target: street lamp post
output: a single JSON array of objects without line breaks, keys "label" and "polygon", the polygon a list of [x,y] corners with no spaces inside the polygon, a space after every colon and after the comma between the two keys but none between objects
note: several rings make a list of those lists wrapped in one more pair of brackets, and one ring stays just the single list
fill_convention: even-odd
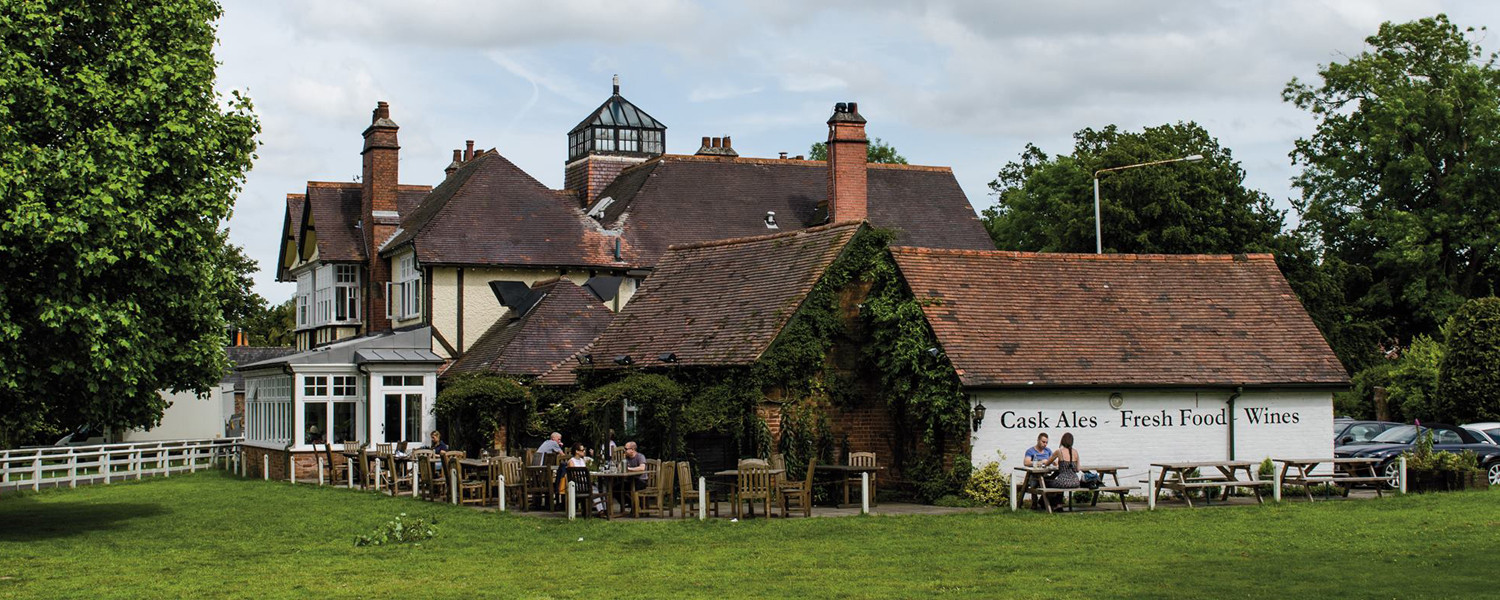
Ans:
[{"label": "street lamp post", "polygon": [[1096,232],[1096,254],[1102,254],[1102,234],[1099,179],[1101,174],[1114,171],[1180,162],[1194,162],[1203,160],[1203,156],[1199,154],[1193,154],[1185,157],[1134,164],[1098,170],[1094,172],[1093,180],[1094,205]]}]

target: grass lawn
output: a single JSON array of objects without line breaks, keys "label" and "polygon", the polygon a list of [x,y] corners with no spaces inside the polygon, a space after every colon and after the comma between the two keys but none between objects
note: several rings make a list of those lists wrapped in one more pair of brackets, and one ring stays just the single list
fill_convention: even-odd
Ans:
[{"label": "grass lawn", "polygon": [[[1500,594],[1500,492],[1472,492],[1357,501],[1147,512],[1058,515],[999,512],[962,515],[652,523],[548,520],[490,513],[362,492],[236,479],[217,471],[183,477],[0,496],[0,597],[557,597],[907,597],[1302,597],[1465,598]],[[439,535],[420,546],[353,547],[352,540],[402,513],[435,517]]]}]

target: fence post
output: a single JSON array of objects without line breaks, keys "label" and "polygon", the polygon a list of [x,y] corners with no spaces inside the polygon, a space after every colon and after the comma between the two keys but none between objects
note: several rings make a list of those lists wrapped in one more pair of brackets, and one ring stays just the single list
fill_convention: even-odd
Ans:
[{"label": "fence post", "polygon": [[1012,475],[1009,484],[1010,492],[1009,497],[1010,511],[1015,512],[1018,508],[1018,484]]},{"label": "fence post", "polygon": [[417,469],[417,464],[414,462],[408,462],[408,468],[410,472],[412,497],[418,497],[418,485],[419,483]]},{"label": "fence post", "polygon": [[378,459],[375,461],[374,474],[374,480],[377,490],[379,489],[380,485],[382,471],[381,466],[382,461]]},{"label": "fence post", "polygon": [[566,488],[566,496],[568,504],[567,511],[567,517],[570,521],[576,519],[576,488],[570,481]]},{"label": "fence post", "polygon": [[263,481],[269,481],[269,454],[263,454]]},{"label": "fence post", "polygon": [[459,466],[456,461],[452,461],[452,467],[448,469],[449,486],[451,499],[452,504],[459,505],[459,492],[458,488],[459,482],[459,478],[457,473]]},{"label": "fence post", "polygon": [[1399,489],[1401,494],[1406,494],[1408,489],[1407,482],[1407,460],[1405,456],[1399,457],[1400,467],[1398,476],[1399,480]]},{"label": "fence post", "polygon": [[[498,475],[498,485],[499,495],[498,512],[505,512],[507,508],[506,505],[506,498],[507,494],[505,488],[506,483],[504,475]],[[415,489],[415,483],[414,485],[414,491]]]},{"label": "fence post", "polygon": [[1273,490],[1273,495],[1274,501],[1278,503],[1281,502],[1282,496],[1282,488],[1283,474],[1282,469],[1273,470],[1275,486]]},{"label": "fence post", "polygon": [[324,477],[323,456],[316,456],[317,467],[317,471],[318,485],[321,486],[324,484]]},{"label": "fence post", "polygon": [[354,472],[352,458],[346,457],[346,465],[347,485],[349,489],[353,489],[354,477]]},{"label": "fence post", "polygon": [[870,489],[869,482],[870,472],[861,472],[861,514],[869,514],[870,499],[869,497]]},{"label": "fence post", "polygon": [[33,461],[33,490],[35,491],[40,489],[40,484],[42,472],[41,466],[42,462],[41,457],[41,451],[37,450],[36,457]]},{"label": "fence post", "polygon": [[295,484],[295,460],[294,455],[288,448],[288,463],[289,471],[288,476],[290,484]]},{"label": "fence post", "polygon": [[709,499],[706,488],[706,477],[700,476],[698,484],[699,498],[699,517],[700,521],[706,520],[707,516],[707,503]]},{"label": "fence post", "polygon": [[106,451],[101,456],[101,462],[100,471],[103,476],[103,483],[107,485],[110,483],[110,453]]},{"label": "fence post", "polygon": [[76,488],[78,457],[76,451],[70,449],[68,457],[69,463],[69,488]]}]

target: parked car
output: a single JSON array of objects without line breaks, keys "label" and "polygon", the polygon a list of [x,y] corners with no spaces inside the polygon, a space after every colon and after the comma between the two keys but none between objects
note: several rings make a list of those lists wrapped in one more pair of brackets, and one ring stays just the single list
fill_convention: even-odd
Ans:
[{"label": "parked car", "polygon": [[1377,466],[1377,472],[1391,478],[1390,485],[1395,486],[1399,468],[1398,458],[1400,454],[1412,448],[1419,434],[1425,435],[1430,430],[1433,435],[1433,450],[1455,452],[1471,450],[1477,455],[1480,468],[1484,470],[1491,485],[1500,485],[1500,446],[1481,439],[1476,433],[1464,428],[1443,424],[1429,424],[1419,427],[1412,425],[1400,425],[1384,431],[1368,442],[1357,442],[1335,446],[1335,457],[1369,457],[1383,459]]},{"label": "parked car", "polygon": [[1366,420],[1360,420],[1341,417],[1335,419],[1333,428],[1335,446],[1358,442],[1367,442],[1388,429],[1402,425],[1401,423],[1384,421]]},{"label": "parked car", "polygon": [[1475,423],[1462,425],[1462,427],[1476,433],[1488,438],[1490,442],[1500,444],[1500,422],[1484,422],[1482,423]]}]

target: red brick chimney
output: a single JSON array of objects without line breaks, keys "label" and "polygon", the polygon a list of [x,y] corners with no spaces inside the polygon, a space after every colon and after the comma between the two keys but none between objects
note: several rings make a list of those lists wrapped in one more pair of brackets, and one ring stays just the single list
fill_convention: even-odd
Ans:
[{"label": "red brick chimney", "polygon": [[867,219],[867,151],[868,141],[865,134],[865,119],[857,112],[857,103],[837,103],[833,114],[828,121],[829,131],[827,143],[828,191],[829,222],[837,222]]},{"label": "red brick chimney", "polygon": [[390,239],[399,223],[397,200],[399,149],[397,137],[398,125],[390,120],[388,103],[380,101],[372,114],[372,123],[363,133],[362,207],[361,224],[365,247],[368,258],[367,281],[363,315],[367,332],[390,330],[390,322],[385,316],[385,284],[391,280],[389,261],[378,255],[379,245]]}]

